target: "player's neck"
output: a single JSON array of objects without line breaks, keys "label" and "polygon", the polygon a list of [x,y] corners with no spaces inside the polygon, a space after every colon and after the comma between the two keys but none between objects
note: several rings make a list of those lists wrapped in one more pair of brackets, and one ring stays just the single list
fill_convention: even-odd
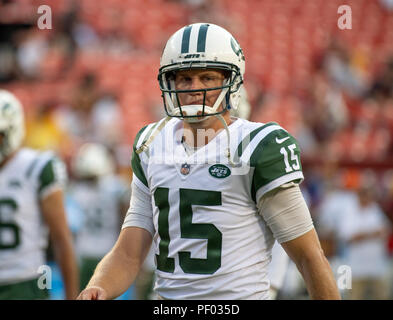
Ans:
[{"label": "player's neck", "polygon": [[[224,125],[217,117],[213,116],[209,116],[206,120],[196,123],[189,123],[184,121],[184,130],[183,137],[185,143],[192,147],[197,148],[201,147],[209,143],[215,137],[224,129]],[[229,112],[226,112],[222,115],[228,127],[232,122]]]}]

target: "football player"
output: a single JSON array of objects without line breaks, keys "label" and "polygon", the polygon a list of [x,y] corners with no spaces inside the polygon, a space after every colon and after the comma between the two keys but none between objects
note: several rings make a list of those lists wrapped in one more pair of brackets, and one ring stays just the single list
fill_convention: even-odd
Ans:
[{"label": "football player", "polygon": [[72,199],[82,212],[82,226],[76,234],[76,247],[80,260],[80,272],[81,288],[85,287],[90,279],[96,266],[106,253],[110,251],[116,241],[120,231],[122,222],[127,208],[125,199],[129,197],[126,184],[115,175],[115,164],[111,155],[106,147],[98,143],[85,143],[80,148],[73,159],[72,164],[72,169],[74,176],[69,185],[67,195],[71,197]]},{"label": "football player", "polygon": [[339,299],[340,297],[333,274],[321,248],[310,214],[298,185],[303,180],[299,147],[295,139],[284,129],[275,123],[256,123],[230,116],[229,108],[237,108],[245,70],[244,55],[237,41],[228,31],[214,24],[198,23],[183,27],[171,36],[163,51],[158,78],[167,117],[140,130],[135,139],[132,159],[133,177],[131,203],[117,243],[99,264],[87,287],[79,294],[79,299],[110,299],[122,293],[134,280],[152,242],[155,251],[156,269],[155,291],[158,299],[269,299],[268,267],[271,256],[271,249],[275,239],[281,244],[291,259],[295,262],[304,278],[311,298],[318,299]]},{"label": "football player", "polygon": [[47,288],[51,288],[50,277],[46,279],[39,279],[46,274],[41,272],[46,263],[45,251],[48,243],[48,233],[50,234],[56,259],[60,267],[65,285],[66,299],[74,299],[77,295],[79,289],[77,271],[77,266],[72,244],[72,237],[67,224],[63,201],[63,188],[66,176],[65,166],[52,152],[40,152],[27,148],[21,147],[25,132],[24,114],[23,109],[18,99],[12,94],[5,90],[0,90],[0,299],[45,299],[49,297]]}]

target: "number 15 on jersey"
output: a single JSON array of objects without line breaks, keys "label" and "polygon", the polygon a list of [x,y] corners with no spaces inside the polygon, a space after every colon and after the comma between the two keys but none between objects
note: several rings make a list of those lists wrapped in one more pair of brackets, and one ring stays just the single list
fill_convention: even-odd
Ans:
[{"label": "number 15 on jersey", "polygon": [[[196,274],[212,274],[221,267],[222,233],[217,229],[215,225],[206,223],[192,223],[192,205],[213,206],[221,205],[221,192],[213,191],[186,189],[179,189],[180,204],[179,208],[181,239],[207,239],[207,259],[191,258],[191,253],[187,251],[179,251],[178,254],[180,267],[185,273]],[[175,269],[175,259],[169,257],[169,245],[171,240],[169,232],[169,223],[168,219],[169,215],[170,207],[168,199],[169,192],[169,188],[157,188],[154,194],[155,203],[159,210],[158,225],[158,232],[160,236],[159,250],[160,254],[156,255],[157,263],[157,268],[162,271],[173,273]]]}]

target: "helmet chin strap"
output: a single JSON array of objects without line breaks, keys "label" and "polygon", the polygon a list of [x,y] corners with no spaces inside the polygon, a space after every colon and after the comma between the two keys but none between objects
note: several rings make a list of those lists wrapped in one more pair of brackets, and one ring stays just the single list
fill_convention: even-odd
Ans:
[{"label": "helmet chin strap", "polygon": [[231,158],[230,145],[230,134],[228,126],[225,120],[221,114],[217,115],[215,115],[216,118],[220,120],[220,121],[223,125],[225,130],[226,130],[227,138],[227,144],[226,155],[228,159],[229,163],[232,167],[234,167],[236,166],[234,162],[233,162]]},{"label": "helmet chin strap", "polygon": [[[201,122],[207,119],[209,113],[214,113],[214,109],[208,106],[205,106],[204,110],[206,115],[205,116],[197,117],[185,117],[181,119],[189,123],[196,123]],[[186,116],[190,114],[193,115],[197,115],[202,109],[203,111],[203,105],[186,105],[181,107],[182,109],[182,113],[186,115]],[[180,109],[177,109],[175,113],[176,116],[180,116]]]},{"label": "helmet chin strap", "polygon": [[139,154],[148,149],[148,147],[150,144],[158,134],[172,118],[169,116],[167,116],[153,132],[148,139],[149,140],[144,141],[141,145],[136,151],[137,154]]}]

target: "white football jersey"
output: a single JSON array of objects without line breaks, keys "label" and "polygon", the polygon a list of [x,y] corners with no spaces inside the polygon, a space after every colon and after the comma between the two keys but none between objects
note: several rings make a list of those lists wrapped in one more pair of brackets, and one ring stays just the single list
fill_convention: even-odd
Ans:
[{"label": "white football jersey", "polygon": [[120,206],[127,193],[127,187],[123,181],[113,175],[100,178],[97,183],[81,182],[73,182],[70,186],[68,193],[78,206],[83,215],[83,220],[81,229],[77,232],[76,245],[78,255],[85,257],[96,258],[101,258],[110,251],[117,239],[120,231]]},{"label": "white football jersey", "polygon": [[0,170],[0,284],[13,283],[39,277],[38,268],[46,263],[45,252],[48,242],[48,230],[44,223],[39,204],[40,200],[51,192],[63,187],[66,179],[66,172],[63,163],[50,152],[41,152],[26,148],[22,148]]},{"label": "white football jersey", "polygon": [[291,135],[276,123],[261,124],[235,118],[229,126],[230,148],[230,162],[228,156],[228,135],[224,129],[205,146],[191,154],[187,153],[183,141],[183,124],[181,120],[171,119],[157,135],[145,151],[140,153],[136,151],[155,131],[163,121],[148,125],[139,132],[135,140],[132,161],[135,182],[141,188],[151,194],[155,233],[153,237],[157,270],[155,289],[158,295],[165,299],[269,299],[269,282],[267,272],[274,240],[271,232],[258,212],[256,204],[261,196],[282,184],[292,181],[301,181],[303,177],[299,156],[300,152],[298,144]]}]

